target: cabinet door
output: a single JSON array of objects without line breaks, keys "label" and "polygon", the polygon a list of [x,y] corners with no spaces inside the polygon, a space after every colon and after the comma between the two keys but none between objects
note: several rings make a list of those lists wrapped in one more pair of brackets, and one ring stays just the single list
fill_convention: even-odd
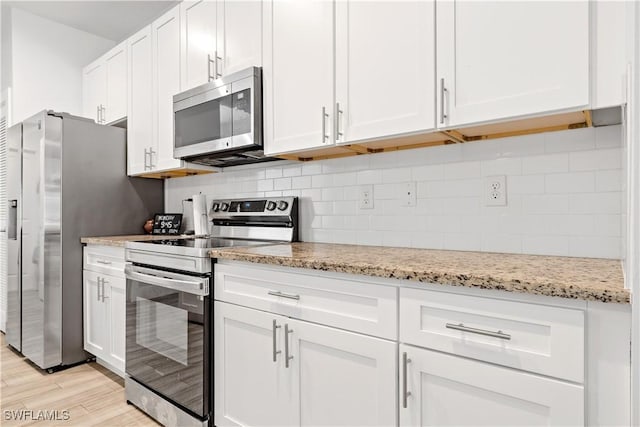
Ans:
[{"label": "cabinet door", "polygon": [[125,354],[126,356],[125,345],[126,340],[125,333],[125,322],[126,318],[125,314],[126,306],[126,279],[109,276],[105,276],[105,297],[106,309],[108,313],[108,320],[109,339],[108,352],[109,360],[113,365],[123,373],[125,369]]},{"label": "cabinet door", "polygon": [[106,102],[106,74],[103,60],[101,58],[83,69],[83,115],[96,121],[96,123],[102,123],[102,112],[100,109]]},{"label": "cabinet door", "polygon": [[117,46],[108,53],[105,58],[106,78],[106,102],[104,114],[105,123],[110,123],[123,118],[127,115],[127,46],[126,42]]},{"label": "cabinet door", "polygon": [[219,74],[226,75],[253,66],[262,67],[262,44],[263,4],[262,0],[218,0],[217,52],[221,59],[217,65]]},{"label": "cabinet door", "polygon": [[434,1],[358,1],[350,0],[336,2],[336,106],[342,113],[336,112],[337,127],[336,136],[339,142],[352,142],[386,136],[420,132],[434,128],[435,108],[435,6]]},{"label": "cabinet door", "polygon": [[157,148],[151,156],[152,170],[163,170],[181,167],[181,161],[173,158],[173,96],[180,92],[180,22],[179,15],[180,7],[176,6],[152,24],[154,88],[154,141],[157,141]]},{"label": "cabinet door", "polygon": [[216,426],[290,426],[298,424],[293,408],[296,403],[297,393],[292,384],[291,370],[285,368],[283,361],[284,353],[282,337],[286,318],[260,311],[215,301],[214,316],[214,333],[215,405],[214,412]]},{"label": "cabinet door", "polygon": [[[584,390],[582,386],[567,383],[485,363],[401,344],[399,349],[400,365],[400,426],[515,426],[519,425],[536,426],[584,425]],[[408,394],[406,398],[406,408],[404,402],[405,390]],[[407,360],[404,364],[405,353]]]},{"label": "cabinet door", "polygon": [[304,426],[335,425],[352,426],[391,426],[396,424],[396,357],[397,343],[319,325],[289,319],[286,323],[285,334],[289,330],[288,338],[290,345],[290,368],[293,372],[296,390],[299,390],[299,425]]},{"label": "cabinet door", "polygon": [[334,141],[332,136],[334,55],[333,48],[334,6],[333,2],[318,0],[266,0],[264,4],[264,67],[263,67],[265,123],[264,145],[266,154],[275,154],[331,145]]},{"label": "cabinet door", "polygon": [[103,358],[107,356],[108,336],[108,323],[106,306],[102,299],[102,287],[98,279],[102,280],[105,276],[89,271],[83,270],[84,318],[84,349],[98,357]]},{"label": "cabinet door", "polygon": [[214,64],[210,63],[209,59],[214,60],[216,47],[216,24],[217,20],[216,13],[217,8],[215,0],[202,0],[198,1],[185,1],[180,4],[181,34],[181,90],[186,90],[207,82],[214,76]]},{"label": "cabinet door", "polygon": [[152,37],[151,26],[147,26],[127,40],[128,64],[128,75],[129,79],[128,90],[127,145],[128,175],[134,175],[144,173],[148,166],[149,160],[146,154],[151,146],[155,146],[153,138],[153,101],[152,96],[153,92],[152,81],[153,74],[152,59]]},{"label": "cabinet door", "polygon": [[437,23],[437,86],[439,111],[437,117],[439,127],[449,127],[565,109],[575,109],[589,104],[589,1],[544,2],[503,2],[438,1],[436,9]]}]

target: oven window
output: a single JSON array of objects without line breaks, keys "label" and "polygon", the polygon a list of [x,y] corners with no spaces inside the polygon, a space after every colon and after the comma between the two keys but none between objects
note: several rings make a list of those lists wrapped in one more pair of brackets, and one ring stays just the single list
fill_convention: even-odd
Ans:
[{"label": "oven window", "polygon": [[223,138],[229,138],[232,134],[232,124],[231,120],[232,114],[232,94],[186,108],[175,112],[175,147],[184,147],[204,142],[216,140]]},{"label": "oven window", "polygon": [[136,343],[154,352],[164,356],[187,367],[188,345],[188,312],[175,307],[144,298],[138,297],[136,301]]},{"label": "oven window", "polygon": [[126,316],[126,373],[135,380],[169,400],[198,416],[203,417],[209,412],[209,378],[211,367],[211,352],[210,298],[192,294],[128,278],[127,283]]}]

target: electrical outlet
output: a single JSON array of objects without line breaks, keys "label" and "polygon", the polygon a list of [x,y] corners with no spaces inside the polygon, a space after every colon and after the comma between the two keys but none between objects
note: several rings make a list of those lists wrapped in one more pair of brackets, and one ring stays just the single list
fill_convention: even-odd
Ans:
[{"label": "electrical outlet", "polygon": [[401,192],[401,206],[409,207],[416,206],[416,182],[409,182],[404,184],[400,184]]},{"label": "electrical outlet", "polygon": [[507,206],[506,193],[506,176],[502,175],[492,176],[485,177],[485,190],[486,194],[485,197],[486,201],[485,202],[486,206]]},{"label": "electrical outlet", "polygon": [[359,203],[360,209],[373,209],[373,200],[374,202],[373,193],[373,185],[361,185],[359,188]]}]

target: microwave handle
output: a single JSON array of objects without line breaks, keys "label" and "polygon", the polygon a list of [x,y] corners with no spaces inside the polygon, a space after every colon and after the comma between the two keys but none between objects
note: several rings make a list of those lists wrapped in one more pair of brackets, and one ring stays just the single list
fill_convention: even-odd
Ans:
[{"label": "microwave handle", "polygon": [[[141,268],[130,265],[126,265],[125,268],[125,274],[127,279],[135,280],[144,283],[158,286],[200,296],[209,296],[209,279],[202,279],[195,277],[191,280],[176,279],[168,277],[163,277],[145,273],[140,271],[152,271],[149,269]],[[172,274],[169,272],[159,271],[163,276]]]}]

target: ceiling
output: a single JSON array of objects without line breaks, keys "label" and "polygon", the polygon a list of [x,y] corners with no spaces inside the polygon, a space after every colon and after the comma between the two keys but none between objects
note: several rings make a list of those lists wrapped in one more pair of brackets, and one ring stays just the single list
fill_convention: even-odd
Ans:
[{"label": "ceiling", "polygon": [[117,42],[120,42],[179,2],[171,0],[158,1],[154,0],[124,1],[117,0],[105,1],[24,1],[2,1],[3,5],[21,9],[50,20]]}]

